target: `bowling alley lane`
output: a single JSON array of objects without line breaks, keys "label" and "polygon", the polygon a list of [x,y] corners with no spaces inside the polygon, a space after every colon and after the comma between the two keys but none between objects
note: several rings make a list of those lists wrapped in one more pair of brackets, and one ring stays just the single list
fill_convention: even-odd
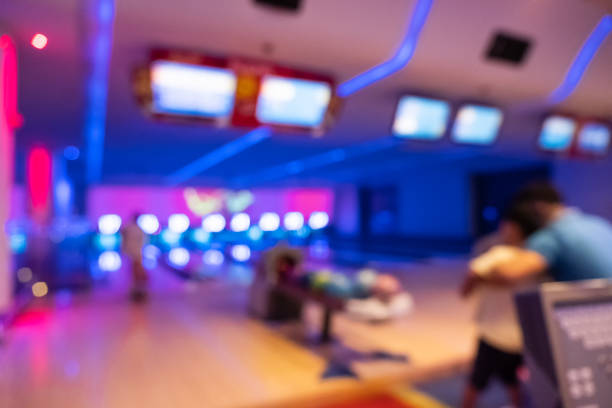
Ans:
[{"label": "bowling alley lane", "polygon": [[[166,271],[156,269],[150,303],[131,305],[120,291],[122,282],[115,282],[115,292],[106,290],[91,293],[48,297],[35,303],[18,318],[0,354],[4,368],[0,373],[0,396],[10,406],[80,407],[84,406],[117,407],[168,407],[313,406],[319,401],[327,403],[385,389],[395,384],[404,384],[440,377],[464,368],[471,353],[473,329],[470,320],[471,308],[454,296],[462,270],[459,262],[433,261],[426,263],[391,263],[386,270],[395,272],[413,295],[418,306],[410,315],[397,321],[375,325],[357,322],[339,313],[333,327],[334,344],[320,345],[308,341],[308,334],[290,324],[266,324],[245,315],[246,286],[233,282],[196,283],[180,280]],[[321,379],[330,362],[347,357],[360,380],[344,377]],[[406,356],[407,362],[376,360],[351,362],[351,356],[375,350]],[[315,305],[306,310],[307,330],[317,331],[322,312]]]}]

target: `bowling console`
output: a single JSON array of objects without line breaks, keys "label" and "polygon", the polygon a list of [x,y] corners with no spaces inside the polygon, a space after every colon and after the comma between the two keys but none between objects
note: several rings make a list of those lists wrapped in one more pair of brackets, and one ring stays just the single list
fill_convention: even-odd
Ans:
[{"label": "bowling console", "polygon": [[532,388],[533,406],[541,408],[612,408],[612,281],[604,280],[593,280],[574,283],[546,283],[535,289],[517,294],[516,299],[518,313],[524,336],[526,360],[531,374],[530,384]]}]

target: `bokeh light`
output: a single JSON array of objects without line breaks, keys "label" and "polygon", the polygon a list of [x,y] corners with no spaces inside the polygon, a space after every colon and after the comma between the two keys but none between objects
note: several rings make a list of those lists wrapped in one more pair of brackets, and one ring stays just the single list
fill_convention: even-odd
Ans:
[{"label": "bokeh light", "polygon": [[80,149],[75,146],[67,146],[64,150],[64,158],[71,161],[77,160],[80,156]]},{"label": "bokeh light", "polygon": [[171,214],[168,220],[168,229],[173,232],[177,234],[181,234],[188,230],[190,225],[190,221],[188,216],[184,214]]},{"label": "bokeh light", "polygon": [[296,231],[303,227],[304,223],[304,218],[302,214],[298,212],[290,212],[285,215],[284,220],[284,226],[286,230],[292,231]]},{"label": "bokeh light", "polygon": [[27,267],[23,267],[18,269],[17,274],[17,278],[19,282],[24,283],[31,281],[33,274],[31,269]]},{"label": "bokeh light", "polygon": [[234,245],[231,250],[232,258],[236,261],[241,262],[245,262],[249,260],[251,256],[251,251],[249,247],[245,245]]},{"label": "bokeh light", "polygon": [[101,271],[108,272],[112,272],[116,271],[120,269],[122,264],[121,258],[118,252],[114,251],[105,251],[99,255],[98,260],[98,266]]},{"label": "bokeh light", "polygon": [[159,229],[159,223],[158,219],[155,215],[151,214],[142,214],[137,218],[137,223],[141,230],[147,234],[155,234]]},{"label": "bokeh light", "polygon": [[270,212],[266,212],[261,215],[259,222],[259,226],[262,231],[275,231],[279,228],[280,224],[280,218],[278,214]]},{"label": "bokeh light", "polygon": [[311,214],[308,221],[308,224],[311,229],[316,230],[322,229],[326,227],[329,223],[329,215],[325,212],[320,211],[316,211]]},{"label": "bokeh light", "polygon": [[182,268],[186,266],[190,260],[190,254],[188,250],[184,248],[181,247],[177,248],[173,248],[168,254],[168,260],[171,265],[178,268]]},{"label": "bokeh light", "polygon": [[176,232],[169,229],[165,229],[161,232],[160,236],[160,240],[165,244],[171,247],[175,246],[179,244],[181,240],[181,234]]},{"label": "bokeh light", "polygon": [[98,222],[98,229],[102,234],[109,235],[116,234],[120,229],[122,224],[122,220],[120,216],[115,214],[107,214],[99,217]]},{"label": "bokeh light", "polygon": [[209,242],[210,238],[210,233],[202,228],[198,228],[193,231],[192,236],[193,241],[199,244],[206,244]]},{"label": "bokeh light", "polygon": [[41,281],[42,282],[37,282],[33,284],[31,289],[34,296],[39,298],[42,297],[46,296],[48,293],[48,287],[46,283]]},{"label": "bokeh light", "polygon": [[245,213],[238,213],[233,216],[230,223],[230,229],[235,232],[239,232],[248,231],[250,224],[250,216]]},{"label": "bokeh light", "polygon": [[31,45],[35,48],[40,50],[44,49],[47,45],[48,43],[48,39],[44,34],[38,33],[32,37],[31,41]]},{"label": "bokeh light", "polygon": [[263,232],[260,227],[259,227],[255,225],[255,226],[250,227],[247,233],[248,238],[253,241],[257,241],[263,238]]},{"label": "bokeh light", "polygon": [[207,265],[214,266],[219,266],[223,264],[224,260],[224,256],[222,252],[218,250],[214,249],[210,249],[210,250],[205,251],[203,255],[203,263]]},{"label": "bokeh light", "polygon": [[226,225],[226,221],[224,217],[218,213],[214,213],[216,214],[211,214],[207,216],[203,219],[202,226],[203,229],[208,232],[214,232],[214,233],[223,231]]}]

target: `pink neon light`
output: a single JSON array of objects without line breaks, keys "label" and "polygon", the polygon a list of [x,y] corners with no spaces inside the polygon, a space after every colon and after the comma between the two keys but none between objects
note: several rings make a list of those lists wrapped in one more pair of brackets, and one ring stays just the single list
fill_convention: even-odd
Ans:
[{"label": "pink neon light", "polygon": [[[202,217],[194,213],[188,205],[184,189],[147,186],[106,186],[92,187],[88,193],[88,215],[93,222],[97,222],[97,218],[104,214],[116,214],[125,219],[136,212],[155,214],[163,225],[171,213],[183,213],[188,215],[193,223],[199,223]],[[249,190],[252,197],[252,203],[242,210],[256,220],[265,212],[274,212],[283,215],[288,212],[295,211],[301,212],[307,219],[313,211],[325,211],[333,220],[334,191],[326,188],[265,188]],[[198,200],[197,207],[214,208],[214,212],[229,213],[227,206],[228,194],[235,198],[245,193],[237,191],[229,192],[225,190],[210,188],[196,188],[196,192]]]},{"label": "pink neon light", "polygon": [[51,187],[51,156],[47,149],[40,147],[36,147],[31,150],[28,158],[27,167],[27,176],[29,192],[33,211],[36,214],[44,213],[49,207]]},{"label": "pink neon light", "polygon": [[15,46],[9,36],[4,35],[0,37],[0,49],[3,57],[0,61],[0,72],[4,73],[1,79],[2,83],[0,89],[4,89],[3,102],[6,118],[10,127],[14,129],[19,127],[22,123],[22,118],[17,109],[17,59]]}]

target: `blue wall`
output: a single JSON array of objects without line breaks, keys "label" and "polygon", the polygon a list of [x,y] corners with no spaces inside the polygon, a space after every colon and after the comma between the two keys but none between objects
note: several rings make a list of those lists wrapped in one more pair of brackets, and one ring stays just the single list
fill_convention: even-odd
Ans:
[{"label": "blue wall", "polygon": [[461,238],[470,237],[472,233],[471,192],[469,173],[465,169],[446,167],[433,170],[429,168],[403,175],[401,183],[398,190],[400,230],[401,235],[415,237],[450,238]]}]

